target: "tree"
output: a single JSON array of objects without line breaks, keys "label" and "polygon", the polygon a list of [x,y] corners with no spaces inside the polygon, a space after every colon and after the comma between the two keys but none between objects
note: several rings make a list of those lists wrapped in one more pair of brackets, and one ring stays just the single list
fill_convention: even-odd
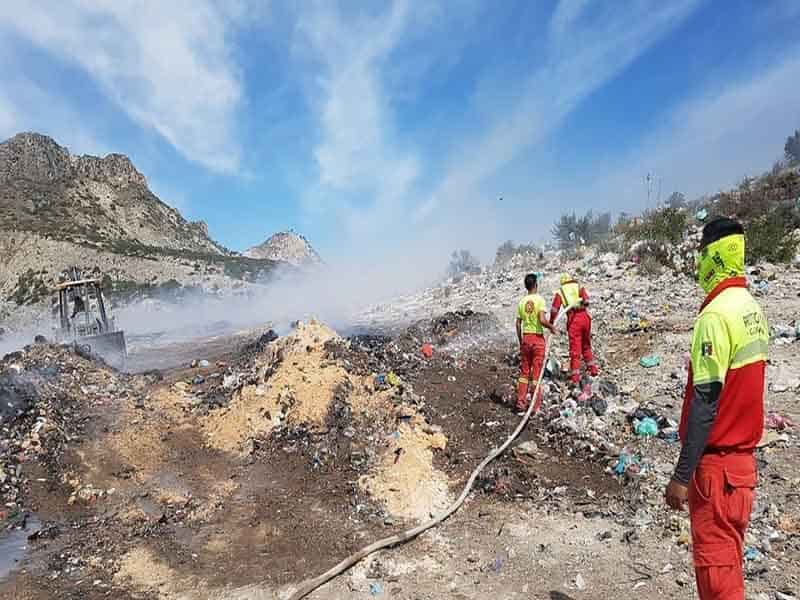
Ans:
[{"label": "tree", "polygon": [[500,264],[508,260],[517,252],[517,248],[514,243],[510,239],[498,247],[496,252],[495,263]]},{"label": "tree", "polygon": [[793,135],[788,137],[784,148],[787,161],[791,163],[796,163],[800,162],[800,130],[796,130]]},{"label": "tree", "polygon": [[458,251],[453,251],[447,271],[448,276],[456,276],[464,274],[472,274],[480,272],[480,264],[477,258],[472,255],[468,250],[463,249]]},{"label": "tree", "polygon": [[579,217],[575,213],[563,214],[551,230],[553,237],[563,249],[572,248],[582,245],[588,245],[596,243],[607,237],[611,230],[611,213],[604,213],[595,216],[591,210],[584,215]]},{"label": "tree", "polygon": [[678,192],[674,192],[667,198],[666,206],[676,209],[686,207],[686,198],[682,193]]}]

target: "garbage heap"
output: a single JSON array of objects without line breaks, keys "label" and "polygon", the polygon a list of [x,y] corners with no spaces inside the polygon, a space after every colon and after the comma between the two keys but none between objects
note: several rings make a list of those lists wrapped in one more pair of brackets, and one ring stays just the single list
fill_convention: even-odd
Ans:
[{"label": "garbage heap", "polygon": [[230,402],[205,416],[203,428],[207,443],[214,448],[246,456],[257,447],[271,445],[280,452],[291,439],[293,450],[299,444],[315,469],[355,468],[359,474],[358,486],[384,509],[387,518],[396,517],[419,520],[447,505],[450,495],[448,478],[433,466],[433,453],[446,447],[447,439],[439,428],[428,424],[421,412],[424,404],[397,372],[379,372],[375,375],[355,373],[345,361],[353,351],[351,342],[340,337],[330,328],[314,321],[297,325],[289,335],[272,341],[253,357],[230,367],[224,378],[231,390]]},{"label": "garbage heap", "polygon": [[[0,508],[1,517],[9,517],[26,512],[22,501],[24,488],[28,483],[30,465],[44,465],[52,481],[69,487],[72,481],[70,474],[64,470],[62,458],[68,443],[84,434],[88,422],[84,417],[86,411],[94,407],[105,407],[137,393],[129,379],[116,373],[101,363],[80,356],[69,347],[44,344],[36,344],[6,355],[0,362],[0,489],[3,504]],[[75,498],[96,492],[79,486],[68,490]]]}]

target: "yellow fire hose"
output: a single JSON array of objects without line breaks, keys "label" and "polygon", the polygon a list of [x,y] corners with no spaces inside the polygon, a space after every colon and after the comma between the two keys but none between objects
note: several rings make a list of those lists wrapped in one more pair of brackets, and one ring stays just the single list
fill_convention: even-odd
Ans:
[{"label": "yellow fire hose", "polygon": [[[416,527],[374,542],[346,558],[324,573],[315,578],[302,583],[299,588],[292,593],[287,600],[301,600],[323,585],[346,571],[366,557],[382,549],[402,544],[413,539],[422,533],[440,524],[459,509],[468,496],[477,477],[485,467],[503,453],[519,435],[531,417],[535,403],[535,399],[539,391],[549,355],[553,335],[549,335],[546,342],[544,361],[526,412],[517,427],[502,445],[494,449],[490,453],[476,468],[471,475],[458,499],[441,513]],[[568,312],[562,309],[556,318],[554,324],[558,323]]]}]

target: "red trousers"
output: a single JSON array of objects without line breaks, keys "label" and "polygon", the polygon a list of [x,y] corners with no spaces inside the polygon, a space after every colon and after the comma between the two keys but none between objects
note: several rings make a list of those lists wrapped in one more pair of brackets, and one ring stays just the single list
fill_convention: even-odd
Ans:
[{"label": "red trousers", "polygon": [[689,485],[689,503],[695,570],[699,596],[701,600],[745,600],[743,565],[744,537],[749,523],[757,480],[757,470],[755,460],[751,453],[732,453],[728,454],[707,454],[703,456]]},{"label": "red trousers", "polygon": [[[524,334],[520,352],[520,375],[518,381],[518,389],[517,410],[527,410],[527,395],[529,390],[529,386],[534,386],[538,380],[543,367],[545,351],[545,340],[543,335],[539,334]],[[539,409],[542,398],[541,389],[539,389],[535,402],[535,411]]]},{"label": "red trousers", "polygon": [[570,368],[571,379],[575,383],[580,382],[580,373],[581,359],[582,357],[592,377],[598,375],[598,369],[592,353],[591,342],[591,317],[587,311],[581,310],[570,315],[568,322],[567,329],[569,340]]}]

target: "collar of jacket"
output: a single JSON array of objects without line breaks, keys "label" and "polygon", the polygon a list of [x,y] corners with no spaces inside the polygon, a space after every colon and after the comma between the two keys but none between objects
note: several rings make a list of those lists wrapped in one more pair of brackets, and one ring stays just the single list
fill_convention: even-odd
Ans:
[{"label": "collar of jacket", "polygon": [[714,299],[724,290],[730,288],[747,288],[747,281],[745,277],[732,277],[722,281],[707,295],[700,308],[700,313]]}]

